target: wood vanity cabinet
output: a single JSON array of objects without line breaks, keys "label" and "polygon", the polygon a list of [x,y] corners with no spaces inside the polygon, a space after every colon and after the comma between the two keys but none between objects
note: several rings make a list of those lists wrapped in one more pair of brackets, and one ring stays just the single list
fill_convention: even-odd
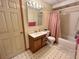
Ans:
[{"label": "wood vanity cabinet", "polygon": [[46,40],[47,42],[46,35],[42,35],[38,37],[34,38],[33,37],[29,35],[29,46],[30,50],[34,53],[41,48],[46,45]]}]

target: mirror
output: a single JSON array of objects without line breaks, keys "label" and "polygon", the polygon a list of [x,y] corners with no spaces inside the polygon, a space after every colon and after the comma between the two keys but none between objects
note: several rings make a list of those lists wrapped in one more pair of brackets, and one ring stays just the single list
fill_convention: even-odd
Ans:
[{"label": "mirror", "polygon": [[42,8],[42,6],[40,4],[36,3],[33,1],[28,1],[27,3],[28,15],[28,26],[41,26],[42,24],[42,17],[43,13],[41,12]]},{"label": "mirror", "polygon": [[28,8],[28,25],[31,26],[37,26],[42,25],[42,12],[40,12],[40,10],[29,7]]}]

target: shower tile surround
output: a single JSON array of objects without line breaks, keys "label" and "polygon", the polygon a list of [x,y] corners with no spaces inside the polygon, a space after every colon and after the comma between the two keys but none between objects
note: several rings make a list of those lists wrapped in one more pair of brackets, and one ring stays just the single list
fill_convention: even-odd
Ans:
[{"label": "shower tile surround", "polygon": [[[71,52],[69,48],[71,47],[67,47],[68,49],[69,50],[62,48],[61,44],[57,45],[52,45],[50,44],[46,46],[41,49],[35,53],[33,53],[29,50],[28,50],[21,54],[11,59],[74,59],[74,54],[75,56],[74,50],[72,51]],[[77,54],[77,58],[79,58],[78,56]],[[63,44],[64,44],[64,43],[63,42]],[[72,46],[73,46],[73,45],[72,44]],[[64,47],[64,46],[63,45],[63,47]],[[79,51],[79,48],[78,49]],[[79,53],[78,52],[78,54],[79,54]]]}]

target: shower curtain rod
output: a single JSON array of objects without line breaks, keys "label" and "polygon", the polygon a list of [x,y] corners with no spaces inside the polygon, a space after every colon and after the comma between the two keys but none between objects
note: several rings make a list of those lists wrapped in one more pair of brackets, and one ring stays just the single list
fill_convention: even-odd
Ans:
[{"label": "shower curtain rod", "polygon": [[52,10],[57,10],[69,7],[75,6],[79,5],[79,0],[78,2],[72,3],[61,7],[55,8]]}]

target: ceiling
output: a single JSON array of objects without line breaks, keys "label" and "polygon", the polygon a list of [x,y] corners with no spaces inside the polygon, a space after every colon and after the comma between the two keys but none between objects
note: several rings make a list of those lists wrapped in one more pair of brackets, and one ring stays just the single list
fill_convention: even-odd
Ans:
[{"label": "ceiling", "polygon": [[67,1],[65,0],[42,0],[45,2],[53,5],[54,4],[61,3],[59,2]]}]

